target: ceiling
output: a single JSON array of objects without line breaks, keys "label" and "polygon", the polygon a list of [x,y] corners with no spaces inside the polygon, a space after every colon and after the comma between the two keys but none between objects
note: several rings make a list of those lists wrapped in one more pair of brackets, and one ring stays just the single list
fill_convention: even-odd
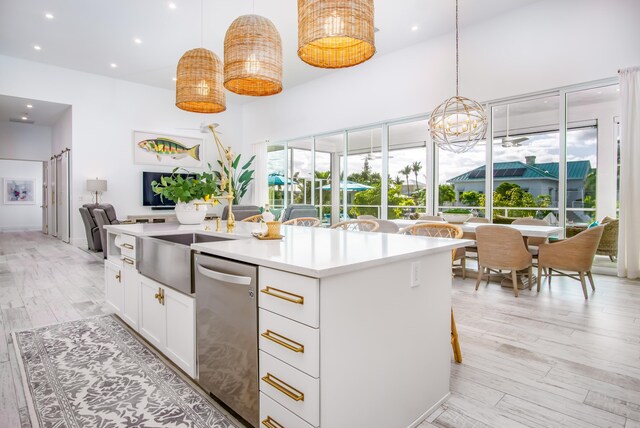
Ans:
[{"label": "ceiling", "polygon": [[[224,35],[231,22],[240,15],[251,13],[255,6],[255,13],[271,19],[281,34],[284,54],[284,90],[327,74],[341,71],[313,68],[297,58],[297,8],[295,0],[203,0],[204,14],[201,14],[201,2],[196,0],[23,0],[17,1],[1,0],[0,5],[0,54],[11,56],[169,89],[173,89],[176,64],[185,51],[200,46],[200,18],[204,16],[204,47],[211,49],[222,59]],[[453,31],[455,10],[453,0],[376,0],[375,25],[379,30],[376,35],[377,56]],[[537,0],[462,0],[460,6],[460,17],[463,37],[465,27],[531,3]],[[229,103],[242,103],[253,99],[229,93]],[[52,20],[45,17],[47,13],[53,15]],[[168,7],[172,2],[175,8]]]},{"label": "ceiling", "polygon": [[[40,126],[53,126],[58,120],[64,111],[70,107],[69,105],[42,101],[30,99],[5,96],[0,95],[0,123],[4,123],[12,121],[19,123],[39,125]],[[27,117],[27,120],[23,120],[22,117]],[[29,109],[27,105],[33,106]]]}]

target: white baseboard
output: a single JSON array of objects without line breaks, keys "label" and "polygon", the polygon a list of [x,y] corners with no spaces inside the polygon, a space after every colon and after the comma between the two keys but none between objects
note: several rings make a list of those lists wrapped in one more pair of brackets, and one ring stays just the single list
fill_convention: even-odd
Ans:
[{"label": "white baseboard", "polygon": [[12,232],[31,231],[39,231],[43,230],[41,225],[35,225],[33,226],[12,226],[0,227],[0,231],[3,232]]}]

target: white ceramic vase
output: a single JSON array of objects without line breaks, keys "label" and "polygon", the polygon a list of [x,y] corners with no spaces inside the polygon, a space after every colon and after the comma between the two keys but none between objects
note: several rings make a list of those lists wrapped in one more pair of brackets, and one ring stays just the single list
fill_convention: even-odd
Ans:
[{"label": "white ceramic vase", "polygon": [[180,223],[186,225],[194,225],[203,223],[205,219],[207,212],[207,206],[200,206],[198,210],[194,202],[202,202],[202,199],[187,202],[177,202],[175,208],[175,213],[179,222]]}]

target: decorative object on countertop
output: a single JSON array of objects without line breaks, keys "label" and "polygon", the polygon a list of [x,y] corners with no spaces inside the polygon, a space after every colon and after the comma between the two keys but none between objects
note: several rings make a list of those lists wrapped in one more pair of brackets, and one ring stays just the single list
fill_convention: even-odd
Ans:
[{"label": "decorative object on countertop", "polygon": [[238,166],[241,159],[241,153],[230,163],[231,165],[231,173],[229,173],[229,165],[224,165],[221,159],[217,161],[220,167],[220,171],[216,171],[214,172],[220,181],[220,190],[223,191],[225,190],[222,184],[222,180],[224,176],[230,177],[231,188],[232,188],[234,197],[233,204],[237,206],[248,190],[249,185],[253,179],[254,170],[249,169],[256,155],[252,156],[238,171]]},{"label": "decorative object on countertop", "polygon": [[138,131],[133,131],[134,153],[134,164],[140,164],[162,166],[185,167],[203,167],[204,151],[203,138],[198,138],[152,132]]},{"label": "decorative object on countertop", "polygon": [[251,234],[255,237],[262,240],[278,240],[283,238],[283,235],[280,234],[280,229],[281,223],[278,221],[272,221],[264,223],[267,225],[266,232],[261,232],[263,231],[253,233]]},{"label": "decorative object on countertop", "polygon": [[434,109],[429,120],[429,130],[432,140],[440,149],[458,153],[462,153],[468,151],[484,138],[487,125],[487,119],[485,111],[481,104],[471,99],[459,96],[459,13],[458,0],[456,0],[456,95],[446,100],[440,105]]},{"label": "decorative object on countertop", "polygon": [[107,180],[101,180],[96,177],[96,179],[88,179],[86,182],[87,191],[91,192],[95,194],[95,203],[99,205],[99,195],[103,192],[107,191]]},{"label": "decorative object on countertop", "polygon": [[236,427],[212,402],[186,381],[116,320],[112,314],[14,333],[14,340],[32,424],[36,426],[97,426],[150,425],[158,427],[183,425],[201,428],[211,427],[222,428]]},{"label": "decorative object on countertop", "polygon": [[313,66],[323,68],[341,68],[354,66],[370,59],[375,53],[374,0],[298,0],[298,56],[305,62]]},{"label": "decorative object on countertop", "polygon": [[[198,209],[198,204],[203,203],[218,192],[216,177],[211,170],[211,165],[209,165],[209,170],[201,173],[190,173],[189,171],[179,168],[175,168],[170,177],[162,176],[160,182],[154,180],[151,184],[153,192],[159,195],[162,199],[166,198],[176,203],[175,211],[178,221],[182,224],[201,224],[206,217],[207,211]],[[177,172],[182,171],[188,175],[185,177]]]},{"label": "decorative object on countertop", "polygon": [[199,113],[218,113],[226,110],[226,96],[223,84],[223,66],[217,55],[211,51],[204,48],[204,38],[203,34],[204,20],[204,4],[201,0],[201,20],[200,31],[201,39],[200,48],[193,49],[185,52],[178,62],[176,77],[176,106],[182,110]]},{"label": "decorative object on countertop", "polygon": [[232,233],[235,229],[235,219],[232,208],[234,203],[239,202],[241,198],[246,192],[249,184],[252,179],[253,171],[248,170],[248,168],[255,157],[254,155],[246,164],[242,166],[240,176],[236,177],[237,167],[240,161],[240,154],[235,158],[230,146],[225,148],[221,142],[216,131],[217,124],[209,124],[208,127],[212,134],[220,158],[217,163],[221,166],[221,171],[215,171],[214,174],[220,181],[218,189],[222,193],[226,192],[226,196],[212,196],[212,201],[196,202],[196,210],[202,205],[207,204],[212,205],[217,204],[218,200],[223,198],[227,200],[227,216],[226,221],[227,229],[227,233]]},{"label": "decorative object on countertop", "polygon": [[224,41],[224,88],[239,95],[260,96],[268,96],[277,94],[282,91],[282,44],[280,35],[272,22],[267,18],[253,14],[241,16],[234,20],[226,33]]},{"label": "decorative object on countertop", "polygon": [[263,214],[262,212],[262,217],[265,222],[271,222],[275,220],[275,218],[274,214],[270,211],[270,207],[269,204],[265,204]]},{"label": "decorative object on countertop", "polygon": [[14,178],[4,178],[4,203],[7,204],[26,205],[31,204],[35,204],[35,194],[36,190],[35,185],[36,180],[33,178],[20,179]]},{"label": "decorative object on countertop", "polygon": [[445,221],[449,223],[460,224],[464,223],[468,220],[473,217],[471,210],[467,209],[455,208],[447,210],[442,213],[442,217]]}]

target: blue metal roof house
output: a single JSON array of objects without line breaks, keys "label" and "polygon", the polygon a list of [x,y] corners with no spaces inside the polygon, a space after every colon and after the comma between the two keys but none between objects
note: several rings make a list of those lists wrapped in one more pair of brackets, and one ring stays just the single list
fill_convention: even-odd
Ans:
[{"label": "blue metal roof house", "polygon": [[[524,162],[519,161],[494,163],[493,176],[493,186],[494,190],[501,184],[506,182],[518,184],[524,190],[536,197],[540,195],[551,195],[552,206],[557,206],[559,188],[558,184],[559,166],[558,162],[542,163],[536,163],[536,156],[527,156]],[[588,160],[567,162],[567,207],[582,207],[585,187],[587,177],[592,168]],[[453,184],[456,194],[457,202],[462,193],[468,191],[475,191],[484,194],[485,186],[486,170],[485,165],[450,179],[446,183]]]}]

